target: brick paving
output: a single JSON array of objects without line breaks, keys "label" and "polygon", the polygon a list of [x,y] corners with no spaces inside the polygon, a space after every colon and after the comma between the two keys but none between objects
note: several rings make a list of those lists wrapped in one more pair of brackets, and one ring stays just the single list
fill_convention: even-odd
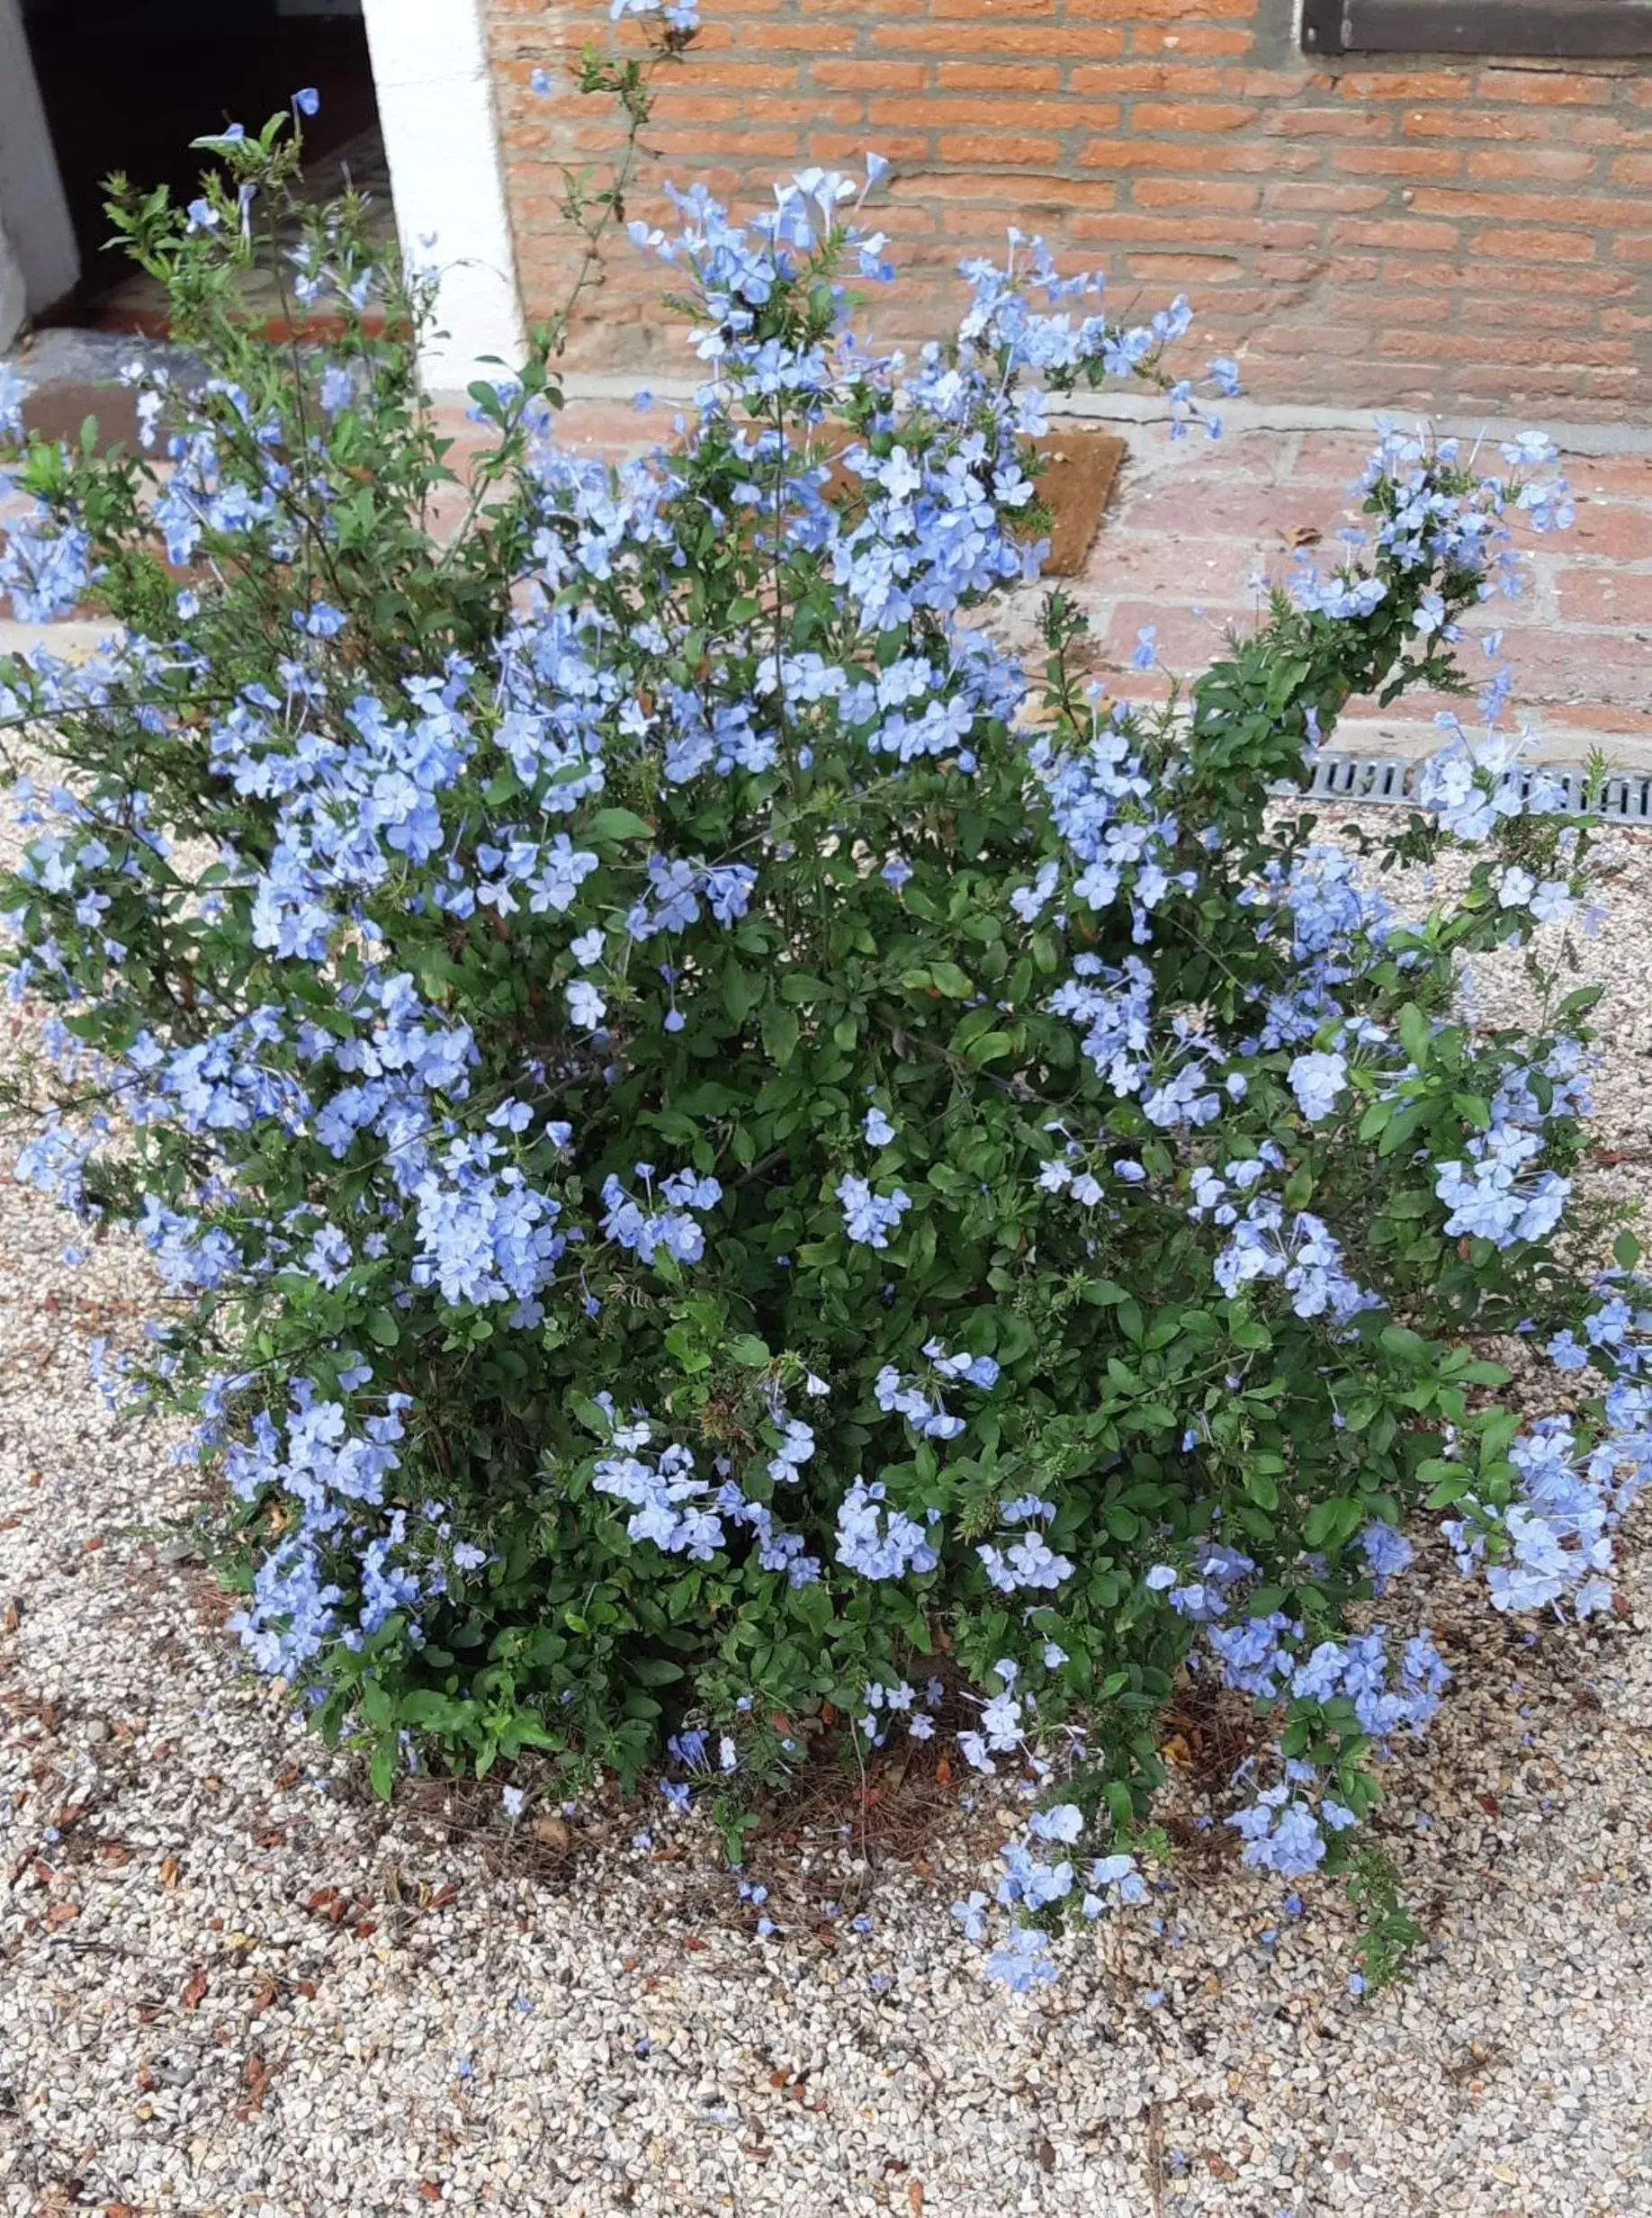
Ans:
[{"label": "brick paving", "polygon": [[[1162,429],[1133,428],[1118,491],[1075,588],[1093,621],[1109,684],[1131,696],[1150,689],[1128,664],[1141,626],[1154,624],[1162,658],[1172,669],[1197,671],[1221,643],[1226,628],[1255,622],[1260,598],[1251,580],[1288,579],[1301,549],[1325,561],[1339,529],[1358,509],[1351,496],[1371,442],[1357,433],[1247,431],[1214,443],[1195,436],[1172,444]],[[1516,602],[1499,598],[1468,621],[1471,633],[1502,630],[1502,653],[1514,671],[1513,714],[1532,726],[1540,753],[1553,760],[1581,761],[1596,747],[1615,759],[1652,768],[1652,457],[1572,455],[1562,462],[1576,498],[1576,524],[1565,534],[1520,535],[1527,589]],[[1373,701],[1351,704],[1338,743],[1352,750],[1414,753],[1439,743],[1432,714],[1450,703],[1417,696],[1382,711]],[[1468,669],[1485,664],[1471,648]]]},{"label": "brick paving", "polygon": [[[1261,605],[1252,579],[1288,578],[1300,547],[1324,560],[1355,507],[1350,497],[1370,442],[1357,432],[1244,430],[1213,443],[1198,435],[1172,444],[1163,427],[1132,425],[1118,487],[1081,576],[1064,582],[1092,618],[1099,674],[1115,693],[1145,698],[1163,687],[1129,667],[1140,628],[1153,624],[1165,667],[1192,676],[1221,650],[1225,631],[1254,624]],[[1498,601],[1469,620],[1471,631],[1503,630],[1503,652],[1515,671],[1513,714],[1533,727],[1536,751],[1552,761],[1582,762],[1597,748],[1621,765],[1652,769],[1652,456],[1575,454],[1563,461],[1576,498],[1576,525],[1566,534],[1522,538],[1529,588],[1518,602]],[[642,416],[620,401],[573,400],[561,420],[565,442],[607,456],[638,452],[671,432],[669,403]],[[1445,701],[1419,696],[1383,710],[1369,701],[1350,705],[1337,743],[1353,751],[1416,754],[1439,744],[1433,715]],[[84,623],[40,628],[15,625],[0,598],[0,651],[46,635],[65,651],[84,650],[97,632]],[[475,432],[455,423],[461,453]]]},{"label": "brick paving", "polygon": [[[1341,526],[1358,513],[1352,492],[1373,440],[1368,432],[1245,430],[1212,442],[1199,434],[1173,443],[1161,426],[1107,426],[1126,433],[1128,455],[1082,576],[1063,582],[1091,616],[1100,673],[1114,693],[1138,699],[1163,689],[1129,667],[1140,628],[1153,624],[1165,666],[1192,676],[1221,650],[1226,630],[1254,624],[1262,606],[1253,579],[1288,579],[1300,548],[1326,560]],[[1516,681],[1510,716],[1533,729],[1534,752],[1554,761],[1583,762],[1598,748],[1615,762],[1652,769],[1652,455],[1577,453],[1561,459],[1576,494],[1576,523],[1566,534],[1521,536],[1528,588],[1518,601],[1497,600],[1468,620],[1470,632],[1498,630]],[[1419,695],[1383,711],[1373,702],[1351,703],[1337,743],[1353,751],[1416,754],[1439,745],[1435,712],[1465,705]],[[561,424],[569,442],[610,455],[638,452],[669,430],[668,404],[641,416],[621,402],[573,400]],[[1486,667],[1471,648],[1468,667]]]}]

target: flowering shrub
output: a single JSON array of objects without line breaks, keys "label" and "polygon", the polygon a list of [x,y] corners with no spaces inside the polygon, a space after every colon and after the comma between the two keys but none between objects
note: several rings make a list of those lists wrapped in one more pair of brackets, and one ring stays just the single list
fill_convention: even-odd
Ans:
[{"label": "flowering shrub", "polygon": [[[1179,1675],[1196,1669],[1257,1700],[1276,1745],[1235,1823],[1245,1861],[1295,1874],[1335,1859],[1375,1797],[1372,1756],[1428,1720],[1448,1675],[1428,1637],[1390,1638],[1380,1604],[1430,1512],[1497,1608],[1599,1608],[1614,1523],[1652,1456],[1631,1243],[1595,1286],[1557,1257],[1586,1109],[1585,995],[1550,993],[1541,1035],[1477,1031],[1454,1011],[1453,965],[1574,909],[1586,841],[1515,775],[1505,741],[1450,732],[1393,853],[1483,842],[1463,893],[1407,923],[1271,785],[1297,780],[1351,695],[1456,687],[1456,621],[1503,577],[1509,510],[1558,526],[1566,498],[1537,444],[1486,470],[1450,445],[1386,437],[1363,484],[1367,531],[1162,709],[1129,709],[1083,682],[1082,616],[1052,594],[1029,674],[982,619],[1037,572],[1039,389],[1160,373],[1186,308],[1132,328],[1019,241],[1008,267],[973,265],[956,345],[892,359],[850,337],[846,279],[888,274],[857,182],[811,171],[743,228],[696,190],[675,237],[642,236],[692,310],[705,386],[660,451],[619,468],[559,451],[545,347],[517,382],[473,390],[490,436],[449,537],[426,522],[444,453],[413,373],[428,283],[372,261],[352,206],[318,213],[291,258],[299,293],[340,319],[340,339],[295,356],[237,320],[232,282],[289,156],[278,131],[213,143],[229,173],[186,211],[131,205],[126,220],[210,373],[140,391],[148,455],[29,448],[16,477],[40,503],[0,566],[19,614],[56,615],[94,595],[122,632],[84,666],[37,652],[0,666],[0,716],[54,758],[49,780],[17,779],[29,857],[5,890],[13,988],[50,1010],[22,1171],[93,1225],[130,1223],[153,1252],[166,1301],[121,1390],[185,1412],[228,1485],[248,1652],[366,1749],[381,1790],[417,1748],[478,1768],[538,1749],[576,1775],[669,1763],[668,1795],[777,1778],[833,1711],[867,1741],[953,1733],[965,1763],[1069,1782],[1013,1847],[998,1899],[1019,1923],[995,1962],[1018,1987],[1048,1975],[1040,1925],[1140,1898],[1130,1840],[1161,1778],[1155,1723]],[[1587,1377],[1568,1416],[1522,1425],[1475,1341],[1519,1332]]]}]

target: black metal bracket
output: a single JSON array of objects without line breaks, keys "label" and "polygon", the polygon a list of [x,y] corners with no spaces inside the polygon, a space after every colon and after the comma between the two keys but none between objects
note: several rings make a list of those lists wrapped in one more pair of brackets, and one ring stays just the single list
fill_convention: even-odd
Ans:
[{"label": "black metal bracket", "polygon": [[1304,51],[1317,58],[1354,54],[1464,54],[1577,59],[1652,58],[1652,0],[1303,0],[1301,41]]}]

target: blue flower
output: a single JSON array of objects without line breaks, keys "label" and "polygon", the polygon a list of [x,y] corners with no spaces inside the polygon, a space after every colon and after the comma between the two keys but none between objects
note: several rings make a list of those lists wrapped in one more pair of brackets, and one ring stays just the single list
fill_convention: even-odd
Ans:
[{"label": "blue flower", "polygon": [[851,1242],[882,1251],[888,1246],[888,1235],[897,1227],[901,1218],[911,1207],[911,1198],[899,1187],[888,1197],[876,1196],[864,1179],[846,1173],[835,1190],[844,1212],[846,1234]]},{"label": "blue flower", "polygon": [[1043,1934],[1034,1927],[1014,1926],[1004,1947],[992,1953],[987,1960],[987,1974],[1016,1994],[1028,1994],[1037,1987],[1053,1983],[1058,1974]]},{"label": "blue flower", "polygon": [[571,1020],[582,1028],[593,1030],[602,1024],[606,1012],[606,1004],[597,988],[585,980],[574,980],[567,986],[565,998]]},{"label": "blue flower", "polygon": [[1333,1113],[1337,1099],[1348,1082],[1348,1064],[1341,1053],[1313,1052],[1297,1056],[1288,1067],[1288,1081],[1303,1114],[1310,1122],[1319,1121]]}]

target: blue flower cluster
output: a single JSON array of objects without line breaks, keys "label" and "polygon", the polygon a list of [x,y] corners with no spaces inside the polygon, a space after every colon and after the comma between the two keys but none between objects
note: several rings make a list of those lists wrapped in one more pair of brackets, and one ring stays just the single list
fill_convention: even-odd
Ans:
[{"label": "blue flower cluster", "polygon": [[[1158,364],[1190,324],[1185,301],[1132,323],[1017,234],[1002,265],[972,261],[956,342],[879,355],[858,335],[849,283],[890,274],[864,209],[885,166],[804,170],[741,223],[699,188],[673,195],[675,233],[634,228],[691,302],[703,386],[658,452],[615,467],[557,449],[550,365],[476,395],[498,438],[452,545],[429,545],[423,503],[442,483],[411,380],[423,280],[373,266],[343,216],[321,217],[291,255],[301,299],[335,308],[354,336],[295,364],[227,341],[204,378],[148,378],[137,400],[148,460],[62,457],[0,554],[0,585],[25,615],[111,594],[124,633],[74,668],[40,652],[0,669],[0,721],[58,733],[61,782],[14,787],[28,851],[4,893],[13,992],[48,1004],[50,1076],[18,1170],[91,1222],[129,1221],[152,1253],[169,1318],[109,1381],[191,1413],[248,1515],[247,1650],[372,1746],[382,1785],[426,1729],[485,1767],[531,1750],[633,1778],[664,1749],[673,1808],[737,1772],[777,1780],[828,1703],[870,1745],[955,1735],[964,1765],[1047,1795],[1078,1765],[1099,1775],[1035,1813],[957,1918],[1018,1992],[1055,1976],[1041,1925],[1145,1900],[1125,1818],[1146,1814],[1150,1756],[1084,1740],[1084,1703],[1143,1705],[1190,1665],[1282,1720],[1279,1762],[1233,1820],[1248,1863],[1294,1874],[1331,1863],[1367,1796],[1362,1752],[1427,1724],[1448,1676],[1432,1645],[1343,1614],[1400,1579],[1430,1485],[1454,1548],[1501,1609],[1603,1607],[1615,1526],[1652,1464],[1651,1302],[1633,1272],[1568,1291],[1552,1258],[1588,1105],[1583,1038],[1484,1038],[1449,1002],[1450,956],[1571,918],[1588,898],[1584,853],[1500,733],[1504,677],[1420,775],[1418,849],[1486,841],[1466,898],[1420,926],[1394,916],[1348,852],[1264,816],[1269,779],[1306,766],[1350,695],[1443,677],[1461,613],[1512,576],[1509,528],[1563,529],[1568,498],[1536,443],[1492,476],[1450,447],[1387,436],[1366,484],[1369,534],[1160,717],[1079,685],[1081,619],[1052,599],[1043,696],[977,611],[1037,572],[1036,436],[1056,392],[1116,374],[1160,382],[1177,427],[1214,418]],[[1477,1301],[1605,1389],[1587,1412],[1518,1427],[1466,1400]],[[234,251],[238,202],[220,185],[179,216],[173,245],[190,274]],[[675,51],[696,24],[691,5],[614,0]],[[16,433],[17,382],[0,371],[0,439]]]}]

